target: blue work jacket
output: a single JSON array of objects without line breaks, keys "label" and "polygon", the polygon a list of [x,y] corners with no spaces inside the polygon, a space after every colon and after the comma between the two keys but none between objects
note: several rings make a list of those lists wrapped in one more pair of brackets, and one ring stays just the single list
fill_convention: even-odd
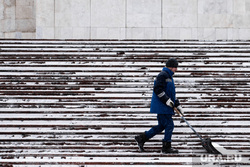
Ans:
[{"label": "blue work jacket", "polygon": [[169,69],[166,67],[164,67],[160,73],[159,73],[154,82],[154,89],[151,101],[150,111],[151,113],[162,114],[168,114],[173,115],[175,114],[173,108],[170,107],[166,105],[166,101],[170,98],[175,104],[176,102],[176,94],[174,81],[172,75],[173,77],[174,72],[173,72]]}]

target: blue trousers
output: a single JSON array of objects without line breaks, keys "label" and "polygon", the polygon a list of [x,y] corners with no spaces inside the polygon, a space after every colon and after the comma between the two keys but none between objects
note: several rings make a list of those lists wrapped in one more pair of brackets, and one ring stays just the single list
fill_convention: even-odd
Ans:
[{"label": "blue trousers", "polygon": [[172,115],[168,114],[159,114],[157,115],[158,125],[153,127],[148,131],[145,131],[146,137],[150,139],[151,138],[155,136],[155,135],[161,133],[164,129],[165,131],[165,133],[163,141],[167,142],[171,142],[172,133],[174,128],[174,124],[173,122]]}]

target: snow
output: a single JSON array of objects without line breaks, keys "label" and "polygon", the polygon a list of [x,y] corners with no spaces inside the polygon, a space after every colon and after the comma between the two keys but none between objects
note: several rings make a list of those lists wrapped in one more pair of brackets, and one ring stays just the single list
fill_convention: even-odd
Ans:
[{"label": "snow", "polygon": [[[135,135],[144,131],[157,124],[155,115],[149,113],[153,82],[155,77],[165,64],[165,60],[170,57],[179,57],[180,63],[179,71],[174,75],[176,86],[177,96],[183,105],[188,122],[203,136],[210,136],[216,147],[227,153],[238,153],[247,157],[250,155],[249,139],[250,101],[250,83],[249,74],[250,68],[249,41],[226,42],[202,41],[93,41],[58,40],[53,41],[41,40],[0,40],[1,45],[0,84],[2,89],[0,93],[0,163],[17,163],[13,166],[62,166],[104,166],[102,162],[109,163],[105,166],[167,166],[176,166],[191,167],[194,156],[206,154],[192,130],[184,123],[180,123],[179,116],[174,116],[175,128],[173,138],[173,146],[181,150],[179,155],[164,155],[160,154],[162,135],[155,136],[150,142],[146,143],[146,147],[154,151],[148,153],[138,153],[134,139]],[[35,57],[46,55],[44,60]],[[116,54],[120,51],[124,51],[124,54]],[[14,159],[4,159],[6,157]],[[248,161],[245,165],[250,165]]]}]

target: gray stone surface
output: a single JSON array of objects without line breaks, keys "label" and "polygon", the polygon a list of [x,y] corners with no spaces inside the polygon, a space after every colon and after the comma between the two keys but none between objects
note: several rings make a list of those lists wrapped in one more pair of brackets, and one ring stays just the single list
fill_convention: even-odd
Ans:
[{"label": "gray stone surface", "polygon": [[13,37],[22,38],[26,37],[35,38],[57,38],[92,39],[180,39],[223,40],[250,39],[250,0],[0,0],[0,38],[6,38]]}]

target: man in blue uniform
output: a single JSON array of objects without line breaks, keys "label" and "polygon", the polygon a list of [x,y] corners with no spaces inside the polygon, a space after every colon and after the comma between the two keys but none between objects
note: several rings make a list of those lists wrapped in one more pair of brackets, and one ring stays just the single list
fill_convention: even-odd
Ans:
[{"label": "man in blue uniform", "polygon": [[148,131],[146,131],[142,134],[139,135],[135,137],[136,142],[137,142],[141,152],[145,151],[143,147],[145,142],[149,140],[151,138],[165,130],[165,134],[163,139],[162,142],[163,142],[162,151],[164,153],[178,153],[178,150],[172,148],[171,145],[171,141],[172,134],[174,127],[172,116],[173,115],[175,114],[173,108],[177,106],[177,109],[183,113],[181,106],[178,99],[176,97],[175,86],[173,78],[174,73],[177,71],[178,63],[177,59],[171,58],[166,62],[166,67],[164,67],[160,73],[159,73],[154,82],[154,86],[152,98],[151,103],[150,112],[153,113],[157,114],[158,125],[153,127]]}]

